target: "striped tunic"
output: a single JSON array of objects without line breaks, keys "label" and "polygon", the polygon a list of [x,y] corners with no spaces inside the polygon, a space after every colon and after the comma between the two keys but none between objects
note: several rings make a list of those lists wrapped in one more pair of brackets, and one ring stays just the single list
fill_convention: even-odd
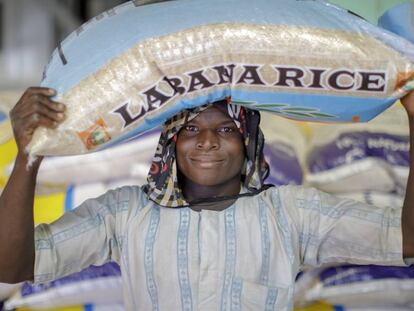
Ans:
[{"label": "striped tunic", "polygon": [[49,281],[80,270],[92,264],[99,265],[111,260],[120,263],[122,273],[126,310],[292,310],[295,277],[304,266],[318,266],[325,263],[342,262],[365,264],[403,265],[402,253],[401,210],[381,209],[349,200],[339,199],[316,190],[295,186],[272,187],[254,196],[239,198],[233,205],[222,211],[203,210],[198,212],[188,208],[163,208],[150,201],[138,186],[126,186],[109,192],[95,199],[88,200],[50,225],[40,224],[35,231],[36,258],[35,263],[35,282]]}]

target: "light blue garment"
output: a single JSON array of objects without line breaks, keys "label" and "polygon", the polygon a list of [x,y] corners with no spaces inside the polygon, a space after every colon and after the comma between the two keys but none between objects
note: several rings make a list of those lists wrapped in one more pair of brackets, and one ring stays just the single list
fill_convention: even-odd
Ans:
[{"label": "light blue garment", "polygon": [[166,208],[158,206],[149,200],[139,187],[124,187],[109,192],[96,199],[89,200],[51,225],[40,225],[35,230],[36,247],[35,282],[51,280],[77,271],[92,264],[98,265],[113,259],[121,265],[124,288],[125,305],[128,310],[292,310],[295,277],[305,265],[317,266],[325,263],[342,262],[365,264],[403,265],[402,255],[401,210],[381,209],[348,200],[339,199],[312,189],[294,186],[285,186],[277,188],[271,188],[254,196],[240,198],[231,206],[223,211],[204,210],[199,212],[186,208]]}]

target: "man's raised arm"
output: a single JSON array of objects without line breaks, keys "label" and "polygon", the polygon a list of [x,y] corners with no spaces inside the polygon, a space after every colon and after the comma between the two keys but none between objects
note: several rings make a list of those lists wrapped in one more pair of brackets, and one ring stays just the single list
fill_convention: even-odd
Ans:
[{"label": "man's raised arm", "polygon": [[410,169],[403,208],[402,215],[403,248],[403,253],[404,257],[408,258],[414,258],[414,90],[407,95],[401,99],[401,101],[406,110],[408,115],[410,134]]},{"label": "man's raised arm", "polygon": [[6,186],[0,197],[0,282],[9,283],[14,283],[33,279],[34,260],[35,256],[34,247],[34,229],[33,206],[37,173],[42,159],[40,157],[28,168],[28,156],[25,150],[32,137],[34,130],[40,126],[55,128],[64,118],[65,106],[50,99],[56,92],[47,88],[34,87],[27,89],[10,113],[15,138],[18,148],[18,154],[16,158],[14,168]]}]

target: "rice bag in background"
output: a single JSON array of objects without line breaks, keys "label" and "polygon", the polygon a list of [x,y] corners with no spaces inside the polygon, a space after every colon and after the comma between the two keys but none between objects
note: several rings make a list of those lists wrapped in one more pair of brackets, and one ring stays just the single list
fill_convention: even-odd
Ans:
[{"label": "rice bag in background", "polygon": [[0,105],[0,143],[3,143],[10,139],[12,134],[11,132],[11,128],[10,123],[8,119],[8,116],[4,108]]},{"label": "rice bag in background", "polygon": [[99,196],[112,189],[115,189],[119,187],[131,185],[142,185],[143,181],[139,179],[131,178],[125,178],[123,179],[112,180],[110,181],[93,183],[80,185],[75,185],[68,188],[67,190],[65,202],[65,211],[70,210],[78,206],[86,200],[95,197]]},{"label": "rice bag in background", "polygon": [[[10,297],[11,297],[14,292],[18,291],[22,284],[21,283],[17,284],[12,284],[0,283],[0,301],[3,301]],[[0,309],[1,311],[1,307]]]},{"label": "rice bag in background", "polygon": [[71,306],[59,308],[51,308],[53,309],[47,308],[32,308],[19,308],[12,310],[15,311],[125,311],[125,308],[123,304],[88,304],[84,305],[81,305]]},{"label": "rice bag in background", "polygon": [[269,165],[270,171],[269,175],[265,181],[266,183],[276,185],[301,185],[303,182],[303,175],[302,168],[299,162],[294,148],[288,144],[284,144],[283,142],[277,142],[273,144],[266,144],[264,148],[264,153],[266,161]]},{"label": "rice bag in background", "polygon": [[7,176],[6,167],[11,163],[12,163],[17,153],[17,147],[13,138],[13,133],[9,116],[9,111],[14,105],[17,101],[20,95],[21,95],[19,91],[0,91],[0,194],[7,181]]},{"label": "rice bag in background", "polygon": [[42,86],[54,88],[58,91],[56,99],[67,104],[67,119],[56,129],[38,128],[28,149],[31,155],[63,155],[87,153],[118,143],[158,126],[181,110],[230,97],[233,103],[295,119],[310,121],[349,122],[367,121],[383,111],[413,87],[414,57],[414,45],[334,5],[320,1],[250,0],[179,0],[143,6],[134,1],[116,7],[94,18],[69,35],[57,48],[45,70]]},{"label": "rice bag in background", "polygon": [[[121,303],[117,303],[119,304],[100,304],[90,305],[86,305],[84,310],[87,311],[126,311],[124,305]],[[60,310],[56,310],[54,311],[58,311]],[[394,310],[389,310],[392,311]]]},{"label": "rice bag in background", "polygon": [[121,275],[119,266],[115,263],[111,262],[99,267],[93,266],[71,275],[45,284],[34,284],[26,282],[22,287],[19,293],[9,299],[4,303],[7,310],[18,308],[54,308],[86,304],[122,304],[123,300]]},{"label": "rice bag in background", "polygon": [[325,303],[319,302],[313,304],[305,306],[300,307],[296,307],[295,306],[294,311],[410,311],[414,310],[410,307],[393,306],[393,307],[388,306],[384,307],[370,307],[366,306],[359,308],[347,307],[340,305],[333,305]]},{"label": "rice bag in background", "polygon": [[21,95],[19,91],[1,91],[0,94],[0,145],[5,143],[13,138],[13,133],[9,117],[9,112],[18,100],[19,96]]},{"label": "rice bag in background", "polygon": [[376,191],[381,192],[391,192],[396,191],[404,194],[409,170],[409,148],[408,125],[406,113],[401,106],[395,106],[390,109],[370,122],[364,124],[346,125],[315,125],[312,132],[312,138],[308,147],[306,163],[307,171],[306,182],[310,185],[331,193]]},{"label": "rice bag in background", "polygon": [[378,21],[378,25],[383,28],[401,36],[410,41],[414,44],[414,1],[410,0],[395,6],[388,10],[380,17]]},{"label": "rice bag in background", "polygon": [[369,307],[365,306],[360,308],[352,308],[346,307],[339,305],[331,305],[323,303],[316,303],[305,307],[295,308],[294,311],[411,311],[414,309],[410,307],[400,307],[396,306],[390,307],[391,306],[383,307]]},{"label": "rice bag in background", "polygon": [[35,224],[45,223],[49,223],[57,219],[66,212],[78,206],[86,200],[91,198],[100,196],[109,190],[126,185],[139,185],[143,184],[143,180],[139,178],[138,179],[132,178],[122,179],[100,182],[68,186],[58,192],[53,193],[37,194],[35,198],[34,209],[34,218]]},{"label": "rice bag in background", "polygon": [[[310,272],[314,278],[313,283],[301,296],[296,296],[296,301],[297,305],[305,305],[317,301],[323,301],[330,304],[344,306],[346,310],[356,308],[383,308],[389,310],[393,307],[407,307],[414,304],[414,266],[406,267],[372,266],[347,265],[343,266],[331,267],[317,270],[317,273]],[[309,281],[305,276],[304,280],[309,283]],[[300,285],[301,278],[297,281]]]},{"label": "rice bag in background", "polygon": [[[366,131],[362,132],[352,132],[342,133],[334,140],[322,146],[314,147],[308,157],[308,165],[309,173],[307,176],[308,183],[316,187],[325,191],[334,193],[341,192],[364,191],[379,191],[388,192],[396,190],[399,185],[404,184],[402,180],[406,181],[408,174],[409,141],[407,136],[402,136],[390,135],[386,133],[373,133]],[[407,172],[403,177],[402,171]],[[397,177],[393,175],[398,175],[399,183]]]},{"label": "rice bag in background", "polygon": [[269,165],[270,171],[269,175],[265,182],[276,185],[285,185],[290,184],[295,185],[299,185],[303,183],[303,171],[302,166],[306,149],[305,144],[305,134],[301,127],[293,121],[283,118],[271,115],[263,111],[261,114],[261,121],[260,125],[265,137],[264,155],[266,160]]},{"label": "rice bag in background", "polygon": [[402,208],[404,201],[404,193],[399,193],[393,192],[387,193],[375,191],[367,191],[365,192],[338,193],[337,192],[337,196],[358,201],[378,207],[383,208],[394,208],[392,209]]},{"label": "rice bag in background", "polygon": [[[133,139],[122,143],[112,148],[99,151],[94,153],[82,155],[61,157],[45,157],[40,168],[37,180],[38,185],[46,186],[55,184],[62,185],[77,185],[103,182],[112,180],[133,178],[140,185],[145,183],[159,139],[160,130],[153,130]],[[10,174],[13,166],[11,164],[6,171]]]}]

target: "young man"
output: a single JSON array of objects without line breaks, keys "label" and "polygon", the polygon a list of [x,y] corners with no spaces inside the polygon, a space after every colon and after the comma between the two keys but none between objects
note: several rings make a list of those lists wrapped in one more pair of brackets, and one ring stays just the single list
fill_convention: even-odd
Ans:
[{"label": "young man", "polygon": [[[79,270],[92,264],[99,265],[113,259],[122,266],[126,309],[134,310],[292,310],[294,283],[297,273],[303,266],[337,262],[396,265],[404,265],[403,258],[414,257],[414,177],[410,174],[403,211],[375,208],[354,201],[339,199],[316,190],[299,187],[265,187],[263,182],[267,174],[267,166],[263,159],[264,138],[259,126],[260,117],[258,112],[220,102],[183,112],[166,122],[148,178],[148,184],[142,187],[130,186],[110,191],[98,198],[89,200],[51,225],[41,225],[33,229],[33,201],[36,176],[41,159],[28,169],[25,149],[36,127],[41,126],[56,127],[64,117],[64,105],[49,100],[54,91],[42,88],[32,88],[27,90],[10,114],[19,151],[13,172],[0,199],[0,282],[18,282],[23,280],[48,281]],[[410,139],[413,140],[414,98],[413,92],[402,100],[410,119]]]}]

